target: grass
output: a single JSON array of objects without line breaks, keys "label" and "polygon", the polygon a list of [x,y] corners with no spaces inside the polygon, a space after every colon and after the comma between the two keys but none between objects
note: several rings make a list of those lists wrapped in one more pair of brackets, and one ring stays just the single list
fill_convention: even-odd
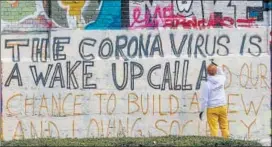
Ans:
[{"label": "grass", "polygon": [[161,137],[139,138],[100,138],[78,139],[54,139],[50,138],[46,139],[35,139],[17,140],[5,142],[2,143],[2,146],[261,146],[261,144],[255,141],[236,140],[232,139],[226,140],[222,138],[216,137],[193,136],[186,136],[178,137],[174,136],[170,136],[168,137]]}]

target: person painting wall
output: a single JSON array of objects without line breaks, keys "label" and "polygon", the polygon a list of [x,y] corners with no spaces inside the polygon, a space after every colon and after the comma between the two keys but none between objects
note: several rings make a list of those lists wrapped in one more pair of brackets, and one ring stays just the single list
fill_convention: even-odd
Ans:
[{"label": "person painting wall", "polygon": [[199,116],[202,121],[203,114],[207,109],[207,119],[209,127],[211,132],[211,136],[218,136],[218,126],[219,126],[223,137],[225,138],[229,138],[228,114],[227,109],[227,104],[224,87],[226,79],[226,76],[222,68],[223,67],[220,67],[212,61],[212,63],[207,67],[208,76],[207,80],[204,84],[201,90],[201,111],[199,115]]}]

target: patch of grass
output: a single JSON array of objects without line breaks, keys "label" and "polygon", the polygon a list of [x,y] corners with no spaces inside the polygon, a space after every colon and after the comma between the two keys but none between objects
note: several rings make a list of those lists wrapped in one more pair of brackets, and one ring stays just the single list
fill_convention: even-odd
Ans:
[{"label": "patch of grass", "polygon": [[120,138],[99,138],[77,139],[55,139],[51,138],[45,139],[35,139],[17,140],[5,142],[1,145],[6,146],[261,146],[261,144],[255,141],[236,140],[232,139],[225,139],[217,137],[192,136],[184,136],[180,137],[174,136],[169,136],[167,137],[160,137],[138,138],[126,138],[128,137]]}]

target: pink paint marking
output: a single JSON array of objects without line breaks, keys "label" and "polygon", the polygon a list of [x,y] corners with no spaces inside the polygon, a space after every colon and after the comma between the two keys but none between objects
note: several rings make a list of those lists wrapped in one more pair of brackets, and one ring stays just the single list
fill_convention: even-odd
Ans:
[{"label": "pink paint marking", "polygon": [[[136,7],[133,11],[133,21],[130,26],[130,28],[148,28],[153,27],[157,28],[157,27],[161,26],[165,28],[173,28],[182,27],[185,29],[204,29],[213,28],[217,26],[218,25],[229,28],[233,28],[236,21],[237,26],[240,27],[252,27],[254,24],[256,20],[254,19],[240,19],[234,20],[233,18],[229,17],[225,17],[219,18],[221,17],[216,16],[212,13],[207,21],[207,19],[197,19],[196,16],[193,16],[189,19],[179,13],[175,14],[173,4],[171,4],[165,7],[157,6],[156,7],[152,16],[149,10],[147,10],[144,15],[140,7]],[[139,17],[144,16],[144,19]]]}]

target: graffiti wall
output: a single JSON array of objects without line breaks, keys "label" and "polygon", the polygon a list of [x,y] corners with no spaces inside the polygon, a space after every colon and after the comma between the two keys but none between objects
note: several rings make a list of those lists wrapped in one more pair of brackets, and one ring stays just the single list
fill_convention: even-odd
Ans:
[{"label": "graffiti wall", "polygon": [[269,14],[268,10],[271,10],[271,1],[269,4],[259,0],[247,1],[232,1],[227,0],[221,1],[217,0],[213,1],[191,0],[175,0],[171,1],[167,0],[163,1],[149,0],[144,1],[136,0],[130,0],[130,28],[170,28],[201,29],[218,27],[223,28],[244,27],[271,26],[271,18],[271,14]]},{"label": "graffiti wall", "polygon": [[270,56],[268,48],[268,37],[265,29],[216,29],[212,30],[143,31],[92,31],[92,35],[87,31],[61,31],[53,32],[49,40],[47,34],[29,35],[2,35],[1,53],[3,73],[3,135],[5,140],[41,137],[70,137],[74,138],[93,137],[151,136],[172,135],[209,135],[209,129],[205,120],[201,122],[198,117],[199,107],[199,90],[203,81],[207,78],[206,65],[210,63],[209,59],[213,58],[218,64],[222,65],[227,76],[226,91],[228,102],[231,133],[233,137],[255,139],[269,136],[271,115],[270,106]]},{"label": "graffiti wall", "polygon": [[120,29],[121,25],[121,14],[120,9],[121,5],[120,0],[78,0],[80,1],[55,0],[47,1],[49,0],[26,1],[12,0],[14,1],[6,0],[2,0],[1,3],[1,31],[45,31],[57,29]]},{"label": "graffiti wall", "polygon": [[0,63],[1,101],[0,138],[7,140],[28,138],[55,137],[65,138],[106,137],[180,135],[210,135],[206,120],[202,121],[198,120],[199,104],[199,91],[207,76],[205,68],[212,58],[222,66],[227,76],[226,91],[228,106],[230,130],[232,137],[244,139],[255,139],[268,138],[271,133],[271,84],[272,18],[272,0],[216,0],[212,1],[196,0],[51,0],[1,0],[0,5],[1,65]]},{"label": "graffiti wall", "polygon": [[271,26],[271,16],[272,2],[269,0],[251,0],[247,1],[233,0],[226,0],[222,1],[216,0],[212,1],[196,0],[81,0],[77,1],[73,0],[68,1],[64,0],[44,0],[30,1],[8,0],[3,0],[1,3],[1,31],[45,31],[59,29],[131,29],[138,29],[147,28],[149,29],[164,28],[197,29],[207,29],[215,27],[224,28],[247,28],[254,27]]}]

